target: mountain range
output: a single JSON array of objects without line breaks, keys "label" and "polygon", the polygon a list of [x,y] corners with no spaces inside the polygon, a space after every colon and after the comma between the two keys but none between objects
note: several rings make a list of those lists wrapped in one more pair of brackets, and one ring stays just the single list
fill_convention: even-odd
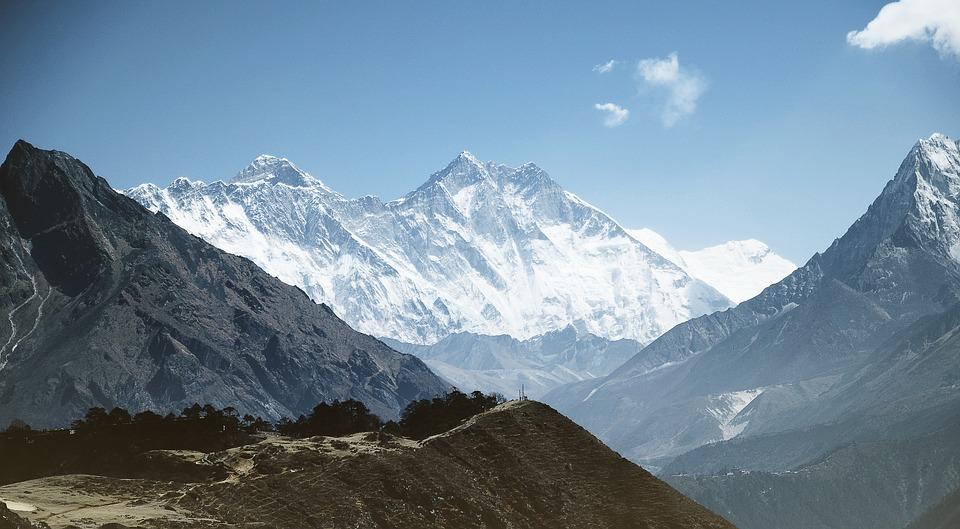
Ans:
[{"label": "mountain range", "polygon": [[[328,304],[353,327],[368,333],[412,344],[434,344],[453,334],[506,335],[522,341],[572,326],[580,332],[612,340],[627,339],[646,344],[681,321],[735,304],[721,289],[738,298],[789,273],[793,266],[759,243],[749,242],[687,255],[682,260],[662,255],[599,209],[562,188],[533,162],[514,167],[482,161],[464,151],[420,187],[395,201],[384,202],[372,196],[353,199],[342,196],[286,159],[263,155],[230,180],[207,183],[180,178],[164,189],[148,183],[124,191],[152,211],[160,211],[186,230],[231,253],[243,255],[286,282],[300,287],[314,299]],[[710,274],[717,259],[751,267],[735,269],[738,278],[731,284],[728,274]],[[717,279],[716,287],[704,278]]]},{"label": "mountain range", "polygon": [[249,260],[225,252],[186,232],[161,214],[154,214],[117,192],[82,163],[63,152],[40,150],[21,140],[15,144],[0,168],[0,393],[0,425],[19,418],[37,426],[64,426],[93,406],[176,411],[199,401],[275,419],[305,412],[322,400],[357,398],[383,417],[396,417],[408,402],[445,391],[449,387],[414,356],[397,353],[376,339],[353,330],[326,306],[315,303],[304,292],[265,273]]},{"label": "mountain range", "polygon": [[[845,234],[790,275],[738,306],[680,324],[654,341],[608,376],[557,387],[544,398],[629,457],[667,475],[718,475],[724,484],[715,488],[696,480],[679,478],[673,483],[708,505],[736,506],[730,511],[717,509],[745,529],[767,527],[770,520],[791,520],[791,527],[900,527],[960,486],[957,431],[952,428],[960,416],[960,239],[960,145],[940,133],[917,142],[879,196]],[[848,504],[839,499],[835,512],[870,513],[872,502],[888,503],[898,514],[879,526],[871,516],[850,516],[843,523],[805,507],[815,498],[828,502],[827,480],[847,491]],[[911,459],[899,455],[918,451],[935,460],[918,461],[911,472],[883,473],[893,460],[909,466]],[[764,497],[789,485],[795,493],[779,495],[776,503],[764,503]],[[872,480],[896,480],[891,487],[870,485]],[[870,450],[850,449],[868,443]]]}]

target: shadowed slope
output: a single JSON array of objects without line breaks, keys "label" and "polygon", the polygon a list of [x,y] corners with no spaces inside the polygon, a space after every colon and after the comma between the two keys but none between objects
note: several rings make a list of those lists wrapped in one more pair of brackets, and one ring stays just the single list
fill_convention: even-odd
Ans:
[{"label": "shadowed slope", "polygon": [[0,371],[0,425],[18,417],[36,426],[62,426],[91,407],[177,410],[199,401],[267,417],[297,416],[318,401],[353,398],[364,401],[380,416],[392,418],[411,400],[435,395],[447,386],[414,357],[395,352],[376,339],[354,331],[325,306],[315,304],[303,292],[270,276],[246,259],[222,252],[118,193],[81,162],[62,152],[41,150],[19,140],[0,168]]}]

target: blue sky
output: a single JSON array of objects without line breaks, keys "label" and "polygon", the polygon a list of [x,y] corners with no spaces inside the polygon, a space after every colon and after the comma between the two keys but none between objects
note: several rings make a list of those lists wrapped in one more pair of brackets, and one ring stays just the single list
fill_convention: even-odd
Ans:
[{"label": "blue sky", "polygon": [[[937,131],[960,137],[960,58],[919,41],[865,49],[847,43],[847,32],[864,29],[885,1],[813,1],[785,3],[758,2],[336,2],[274,3],[4,2],[0,8],[0,146],[24,138],[39,146],[71,152],[119,188],[147,181],[165,183],[180,175],[207,180],[229,177],[261,152],[285,156],[348,196],[373,194],[390,199],[413,189],[463,149],[512,165],[534,160],[567,188],[631,227],[653,227],[680,248],[691,249],[732,239],[756,237],[791,259],[803,261],[838,237],[877,195],[916,139]],[[607,113],[594,107],[609,102],[630,113],[604,125]],[[611,72],[599,73],[594,66],[618,60]],[[675,53],[677,69],[650,61],[668,59]]]}]

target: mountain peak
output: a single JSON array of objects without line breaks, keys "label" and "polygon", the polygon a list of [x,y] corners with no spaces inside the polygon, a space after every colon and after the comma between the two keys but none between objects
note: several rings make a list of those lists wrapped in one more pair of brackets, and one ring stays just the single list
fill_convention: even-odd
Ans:
[{"label": "mountain peak", "polygon": [[280,158],[269,154],[261,154],[255,158],[254,163],[272,163],[280,161],[288,161],[284,158]]},{"label": "mountain peak", "polygon": [[454,161],[460,160],[479,165],[483,165],[478,158],[475,157],[471,152],[467,150],[462,150],[457,156]]},{"label": "mountain peak", "polygon": [[920,139],[919,143],[938,144],[952,144],[956,145],[957,144],[946,135],[939,132],[935,132],[930,135],[927,139]]},{"label": "mountain peak", "polygon": [[260,154],[246,168],[242,170],[232,179],[231,183],[247,184],[265,181],[271,184],[283,184],[295,187],[318,187],[328,192],[333,192],[318,179],[304,171],[287,159],[267,154]]},{"label": "mountain peak", "polygon": [[941,133],[934,133],[928,139],[919,139],[902,163],[892,184],[885,192],[912,195],[924,203],[936,195],[954,202],[960,194],[960,144]]},{"label": "mountain peak", "polygon": [[[918,139],[911,150],[910,155],[922,153],[932,153],[937,152],[956,153],[960,147],[960,143],[954,140],[942,133],[932,133],[929,137]],[[911,157],[908,155],[907,160]]]},{"label": "mountain peak", "polygon": [[490,179],[491,175],[486,165],[467,150],[463,150],[443,169],[434,173],[430,177],[415,193],[435,186],[439,184],[443,186],[447,192],[453,194],[466,187],[476,183]]},{"label": "mountain peak", "polygon": [[960,148],[955,141],[940,133],[934,133],[928,139],[919,139],[903,160],[893,179],[888,182],[880,194],[857,221],[821,255],[819,267],[830,270],[833,277],[846,277],[858,273],[865,262],[872,257],[878,246],[891,237],[896,237],[900,244],[906,244],[904,237],[928,251],[960,261]]},{"label": "mountain peak", "polygon": [[452,160],[442,172],[464,172],[477,171],[485,175],[488,174],[485,164],[469,151],[463,150]]},{"label": "mountain peak", "polygon": [[955,176],[960,170],[960,144],[941,133],[935,133],[925,140],[922,139],[918,141],[916,149],[923,154],[923,158],[935,167],[931,168],[940,171],[952,172]]}]

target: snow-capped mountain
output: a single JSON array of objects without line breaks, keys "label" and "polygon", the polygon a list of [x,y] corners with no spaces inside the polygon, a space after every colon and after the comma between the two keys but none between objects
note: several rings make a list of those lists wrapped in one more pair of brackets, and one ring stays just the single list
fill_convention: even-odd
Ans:
[{"label": "snow-capped mountain", "polygon": [[753,239],[731,241],[695,251],[678,251],[660,234],[648,228],[627,230],[633,236],[650,248],[673,262],[685,270],[692,276],[709,284],[736,303],[749,299],[760,293],[764,288],[781,280],[797,268],[796,264],[777,254],[763,242]]},{"label": "snow-capped mountain", "polygon": [[456,331],[529,338],[569,326],[609,339],[627,338],[647,343],[680,322],[732,305],[727,297],[637,240],[606,214],[561,187],[533,163],[510,167],[492,162],[483,163],[465,151],[414,191],[388,203],[375,197],[345,198],[285,159],[262,155],[230,181],[207,183],[180,178],[164,189],[149,183],[127,190],[126,194],[220,248],[247,257],[285,282],[302,287],[314,300],[327,303],[352,326],[368,333],[414,343],[433,343]]},{"label": "snow-capped mountain", "polygon": [[[960,414],[960,277],[960,144],[939,133],[918,141],[868,210],[831,246],[780,281],[734,308],[690,320],[668,331],[606,377],[557,387],[543,398],[634,459],[656,465],[709,444],[736,438],[739,459],[730,467],[784,470],[845,443],[924,435]],[[699,462],[718,457],[733,445],[720,444],[700,449]],[[754,444],[788,442],[792,448],[766,454]]]}]

